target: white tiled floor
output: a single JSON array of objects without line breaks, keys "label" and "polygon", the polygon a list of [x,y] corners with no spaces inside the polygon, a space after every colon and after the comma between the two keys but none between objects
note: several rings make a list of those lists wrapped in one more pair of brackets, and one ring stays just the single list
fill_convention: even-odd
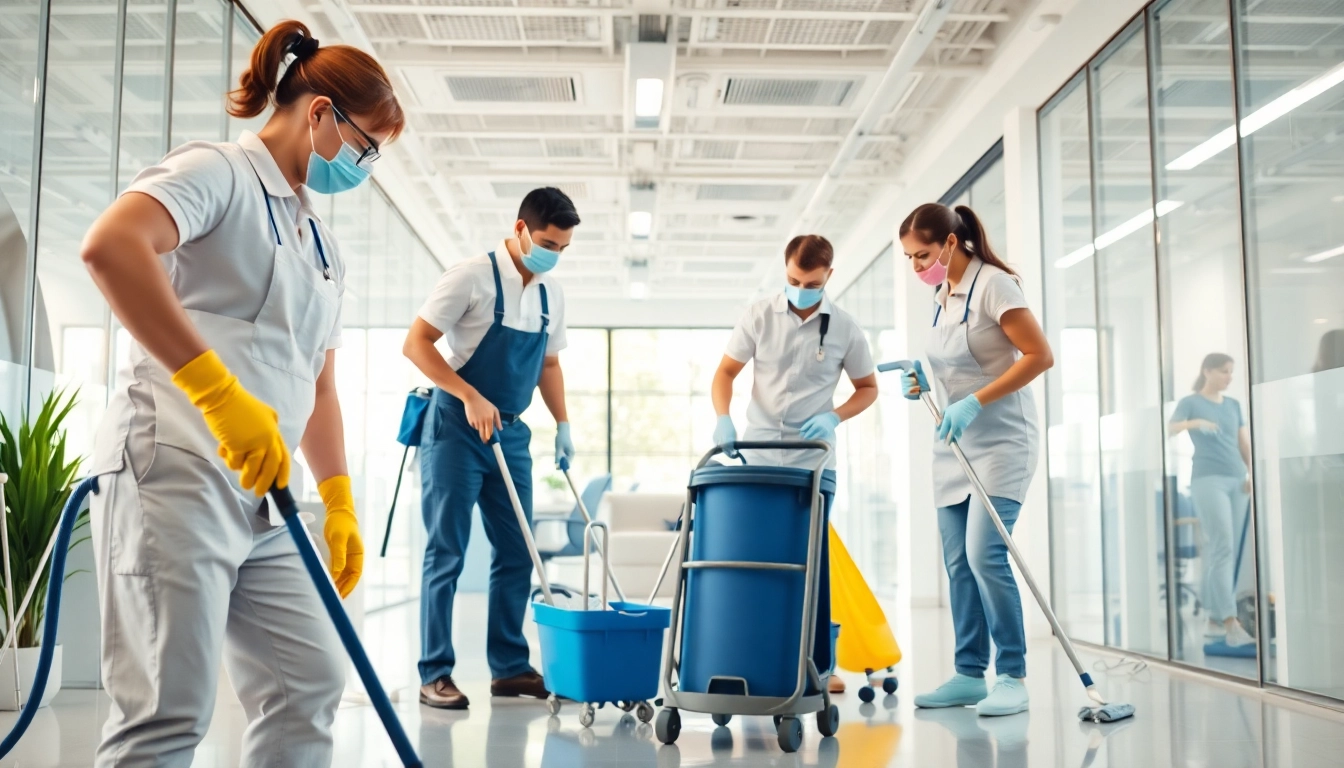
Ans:
[{"label": "white tiled floor", "polygon": [[[978,719],[972,710],[914,711],[911,692],[934,686],[951,668],[951,631],[944,611],[904,611],[900,631],[906,650],[898,695],[863,706],[853,693],[838,698],[843,721],[838,737],[822,740],[809,720],[803,750],[794,756],[780,753],[768,718],[735,718],[728,728],[717,729],[707,715],[684,714],[682,736],[673,748],[659,745],[649,729],[610,707],[601,711],[592,730],[579,727],[576,705],[569,705],[556,721],[548,718],[541,702],[513,700],[490,701],[483,664],[484,604],[478,595],[461,598],[459,630],[460,682],[474,701],[471,711],[450,713],[420,707],[414,698],[414,663],[418,647],[415,605],[376,613],[366,625],[368,648],[388,686],[397,691],[398,711],[426,766],[529,768],[716,766],[784,766],[1013,768],[1090,765],[1099,768],[1158,768],[1162,766],[1307,768],[1344,765],[1344,715],[1266,695],[1259,691],[1154,668],[1137,674],[1096,674],[1107,695],[1137,705],[1136,719],[1107,727],[1080,724],[1074,715],[1084,696],[1064,657],[1047,637],[1030,643],[1031,713],[997,720]],[[63,690],[52,707],[42,710],[19,748],[1,766],[88,766],[107,705],[101,692]],[[336,767],[348,768],[398,765],[373,709],[352,702],[338,713]],[[206,768],[236,766],[244,717],[225,686],[210,730],[194,764]],[[0,730],[8,730],[14,715],[0,715]]]}]

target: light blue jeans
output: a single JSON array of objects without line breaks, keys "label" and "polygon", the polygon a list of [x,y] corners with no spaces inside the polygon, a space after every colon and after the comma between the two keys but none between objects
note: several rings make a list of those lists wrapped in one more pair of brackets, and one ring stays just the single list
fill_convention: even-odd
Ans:
[{"label": "light blue jeans", "polygon": [[[1020,595],[1008,561],[1007,549],[982,502],[972,497],[959,504],[938,509],[938,522],[943,544],[944,560],[950,583],[950,595],[956,640],[955,665],[957,673],[974,677],[983,677],[989,662],[991,637],[997,650],[995,661],[996,673],[1021,678],[1026,676],[1024,626]],[[993,496],[992,501],[1010,534],[1022,508],[1020,502]]]},{"label": "light blue jeans", "polygon": [[1247,522],[1249,497],[1244,491],[1245,478],[1222,476],[1205,476],[1191,479],[1191,495],[1200,524],[1202,539],[1201,559],[1203,563],[1203,600],[1209,618],[1220,623],[1237,615],[1235,595],[1238,582],[1244,582],[1249,571],[1249,553],[1242,551],[1240,569],[1237,560],[1243,529]]}]

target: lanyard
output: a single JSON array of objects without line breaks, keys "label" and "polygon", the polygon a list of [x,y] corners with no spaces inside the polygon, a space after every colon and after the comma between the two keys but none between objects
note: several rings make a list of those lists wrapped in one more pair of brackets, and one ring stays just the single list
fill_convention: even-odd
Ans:
[{"label": "lanyard", "polygon": [[819,336],[820,336],[818,350],[817,348],[816,358],[819,362],[824,361],[825,357],[824,344],[826,335],[829,329],[830,313],[823,313],[820,317],[819,327],[820,331]]},{"label": "lanyard", "polygon": [[[969,310],[975,287],[980,272],[983,268],[983,262],[973,278],[972,283],[966,297],[964,313],[960,324],[966,324],[968,320]],[[937,327],[942,308],[941,303],[936,310],[933,322],[933,327]]]},{"label": "lanyard", "polygon": [[[328,282],[332,281],[330,267],[325,255],[324,247],[314,221],[311,217],[309,222],[322,266],[322,272],[324,279]],[[262,189],[271,227],[278,245],[283,245],[270,200],[270,196],[263,185]]]}]

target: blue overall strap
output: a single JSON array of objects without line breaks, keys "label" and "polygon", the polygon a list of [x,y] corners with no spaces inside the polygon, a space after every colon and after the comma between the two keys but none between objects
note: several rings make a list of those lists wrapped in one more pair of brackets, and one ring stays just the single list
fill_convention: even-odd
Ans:
[{"label": "blue overall strap", "polygon": [[544,284],[539,284],[542,314],[541,317],[541,331],[545,332],[549,324],[549,311],[547,293]]},{"label": "blue overall strap", "polygon": [[325,256],[324,248],[314,220],[311,217],[309,220],[310,226],[322,265],[324,279],[328,281],[332,280],[329,264]]},{"label": "blue overall strap", "polygon": [[942,305],[938,304],[935,313],[932,326],[936,328],[941,313]]},{"label": "blue overall strap", "polygon": [[502,324],[504,316],[504,303],[501,278],[495,253],[490,251],[488,254],[492,267],[496,293],[495,306],[494,313],[495,311],[496,322]]},{"label": "blue overall strap", "polygon": [[961,323],[962,324],[966,324],[968,320],[969,310],[974,292],[976,283],[978,281],[978,277],[983,268],[983,262],[974,277],[966,298],[965,309]]},{"label": "blue overall strap", "polygon": [[[263,196],[267,209],[269,219],[277,244],[283,245],[276,222],[270,200],[270,196],[263,184],[262,188]],[[261,177],[258,176],[259,182]]]}]

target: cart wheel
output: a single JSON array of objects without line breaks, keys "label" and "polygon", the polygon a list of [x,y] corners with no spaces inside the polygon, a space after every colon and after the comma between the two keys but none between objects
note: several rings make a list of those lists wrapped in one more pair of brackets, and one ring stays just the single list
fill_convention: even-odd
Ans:
[{"label": "cart wheel", "polygon": [[817,721],[818,729],[823,737],[829,737],[833,736],[838,732],[840,717],[838,706],[831,705],[817,714]]},{"label": "cart wheel", "polygon": [[546,704],[548,713],[553,716],[557,716],[561,709],[561,703],[559,699],[555,694],[551,694],[548,698]]},{"label": "cart wheel", "polygon": [[595,710],[594,705],[586,703],[582,708],[579,720],[581,725],[585,728],[591,727],[595,720]]},{"label": "cart wheel", "polygon": [[649,723],[653,718],[655,713],[653,707],[647,702],[639,702],[636,707],[636,715],[641,723]]},{"label": "cart wheel", "polygon": [[894,677],[886,677],[882,683],[882,688],[885,694],[892,694],[896,692],[898,688],[898,680]]},{"label": "cart wheel", "polygon": [[712,717],[713,722],[718,726],[726,726],[731,722],[732,716],[731,714],[713,714]]},{"label": "cart wheel", "polygon": [[780,724],[784,717],[780,715],[773,715],[772,718],[773,724],[776,729],[778,728]]},{"label": "cart wheel", "polygon": [[866,685],[859,689],[858,695],[861,701],[865,703],[871,703],[875,698],[875,692],[872,686]]},{"label": "cart wheel", "polygon": [[618,705],[621,710],[625,712],[630,712],[635,709],[636,703],[629,701],[621,701]]},{"label": "cart wheel", "polygon": [[801,747],[803,736],[803,727],[801,721],[796,717],[790,716],[781,720],[777,730],[777,738],[780,748],[786,753],[794,753]]},{"label": "cart wheel", "polygon": [[661,743],[670,745],[676,741],[680,734],[681,722],[678,710],[671,708],[664,708],[659,712],[655,721],[655,735]]}]

